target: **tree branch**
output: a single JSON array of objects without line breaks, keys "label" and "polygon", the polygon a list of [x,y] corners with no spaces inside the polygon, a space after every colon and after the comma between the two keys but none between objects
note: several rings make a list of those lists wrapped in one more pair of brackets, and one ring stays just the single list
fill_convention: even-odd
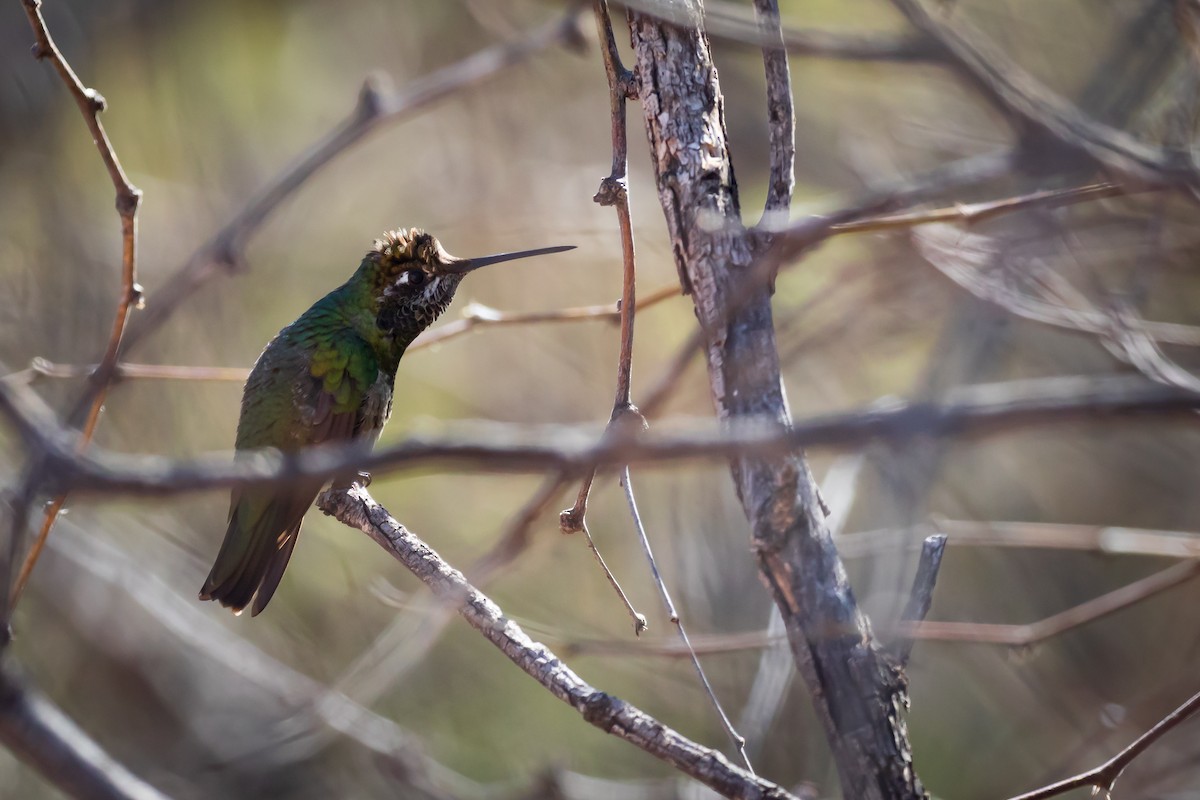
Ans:
[{"label": "tree branch", "polygon": [[128,338],[125,351],[138,345],[199,288],[218,275],[234,271],[241,264],[243,250],[248,240],[279,205],[294,193],[314,174],[374,130],[418,112],[466,87],[479,83],[553,45],[568,41],[577,36],[576,22],[578,11],[572,8],[563,16],[544,25],[515,41],[494,45],[411,83],[399,92],[391,93],[372,78],[365,82],[355,108],[348,117],[313,145],[295,162],[278,175],[251,200],[243,210],[199,248],[167,281]]},{"label": "tree branch", "polygon": [[[740,209],[724,122],[722,93],[701,25],[699,4],[688,5],[695,18],[673,27],[639,14],[630,14],[631,36],[642,81],[642,105],[662,205],[679,271],[687,277],[705,338],[711,392],[722,422],[762,417],[785,430],[791,415],[783,395],[767,281],[761,281],[753,241],[740,229]],[[794,451],[769,460],[745,456],[732,461],[733,480],[750,524],[759,567],[784,620],[795,661],[806,682],[836,761],[844,793],[851,798],[922,798],[926,796],[915,773],[901,713],[908,703],[899,669],[876,648],[867,619],[858,608],[828,530],[815,481],[803,456]]]},{"label": "tree branch", "polygon": [[620,429],[601,434],[594,426],[532,425],[480,422],[456,424],[440,435],[412,435],[397,444],[372,451],[363,443],[318,446],[287,454],[271,450],[251,451],[231,465],[225,455],[182,460],[115,453],[98,448],[81,455],[73,451],[74,438],[54,423],[47,410],[32,403],[31,392],[0,382],[0,417],[7,418],[29,448],[47,452],[54,485],[109,495],[166,495],[210,489],[289,482],[301,477],[328,477],[352,468],[381,473],[414,466],[447,465],[496,472],[556,471],[579,475],[596,466],[740,458],[794,457],[799,448],[855,449],[873,440],[901,441],[922,436],[980,437],[1010,430],[1070,422],[1168,418],[1182,414],[1190,417],[1200,406],[1200,395],[1136,377],[1112,376],[1105,378],[1061,378],[963,387],[949,393],[941,404],[884,399],[862,410],[819,417],[788,425],[748,415],[716,426],[691,427],[666,433],[651,431],[632,437]]},{"label": "tree branch", "polygon": [[[84,86],[57,47],[47,29],[38,0],[21,0],[36,39],[33,53],[36,58],[49,60],[79,107],[116,192],[116,209],[120,218],[122,245],[121,287],[110,335],[103,355],[80,402],[84,417],[81,427],[80,448],[86,447],[93,437],[108,388],[114,379],[118,356],[131,310],[141,304],[142,290],[137,281],[137,214],[142,194],[128,179],[99,118],[106,105],[104,97],[95,90]],[[24,513],[14,515],[8,558],[0,591],[0,623],[6,626],[66,499],[60,496],[53,499],[45,511],[41,528],[17,575],[13,576],[17,554],[24,541],[26,517]],[[23,479],[22,494],[30,494],[38,468],[32,459]]]},{"label": "tree branch", "polygon": [[1100,766],[1069,779],[1011,798],[1011,800],[1041,800],[1059,795],[1076,788],[1090,786],[1106,795],[1110,793],[1116,781],[1127,766],[1160,738],[1200,710],[1200,693],[1197,693],[1118,754]]},{"label": "tree branch", "polygon": [[165,796],[112,759],[65,715],[45,698],[30,689],[14,676],[10,666],[0,669],[0,742],[18,757],[36,769],[48,781],[69,796],[94,800],[165,800]]},{"label": "tree branch", "polygon": [[463,576],[394,518],[363,489],[356,486],[349,489],[324,492],[318,500],[318,508],[349,526],[363,531],[421,580],[440,599],[453,605],[462,617],[518,666],[595,726],[631,743],[729,798],[792,798],[788,792],[729,763],[722,754],[692,742],[630,704],[589,686],[543,645],[532,641],[494,602],[470,585]]},{"label": "tree branch", "polygon": [[892,0],[894,4],[916,28],[944,48],[949,62],[966,75],[994,105],[1026,126],[1045,134],[1067,148],[1086,154],[1117,174],[1153,184],[1200,187],[1200,170],[1187,151],[1150,147],[1123,131],[1095,120],[1049,90],[1005,55],[1003,51],[960,20],[952,23],[943,15],[928,10],[925,0]]}]

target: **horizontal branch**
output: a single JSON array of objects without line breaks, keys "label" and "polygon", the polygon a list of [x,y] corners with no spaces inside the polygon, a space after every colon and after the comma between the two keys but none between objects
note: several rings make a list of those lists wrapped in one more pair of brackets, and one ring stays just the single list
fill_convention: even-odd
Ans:
[{"label": "horizontal branch", "polygon": [[[792,55],[840,60],[898,62],[922,62],[945,59],[944,49],[928,37],[912,34],[896,35],[835,31],[784,26],[782,30],[782,48]],[[712,38],[755,47],[779,47],[780,33],[766,27],[741,5],[723,0],[707,0],[704,4],[704,31]],[[666,21],[689,26],[694,24],[687,7],[654,0],[620,0],[617,5]]]},{"label": "horizontal branch", "polygon": [[525,426],[486,422],[458,423],[441,435],[413,434],[395,445],[370,452],[368,443],[315,447],[292,453],[269,450],[248,452],[230,464],[227,456],[210,455],[186,461],[103,452],[98,448],[81,455],[74,451],[74,439],[60,428],[30,390],[0,382],[0,417],[7,418],[29,447],[47,454],[49,489],[67,488],[110,494],[161,495],[206,489],[285,482],[301,477],[328,477],[352,468],[386,472],[406,467],[445,465],[489,471],[583,473],[590,468],[688,460],[725,460],[737,456],[775,457],[804,447],[857,448],[873,440],[901,441],[918,437],[977,437],[1015,429],[1075,422],[1168,418],[1200,409],[1200,394],[1130,376],[1059,378],[962,387],[949,393],[942,404],[883,399],[864,409],[812,418],[787,427],[751,419],[669,432],[653,431],[636,435],[619,428],[600,434],[594,426]]},{"label": "horizontal branch", "polygon": [[591,687],[542,644],[535,642],[492,601],[468,583],[461,574],[375,502],[363,488],[355,487],[348,490],[326,492],[317,500],[320,509],[347,525],[362,530],[420,579],[440,599],[453,603],[463,618],[525,672],[582,715],[587,722],[634,745],[673,766],[728,798],[793,798],[787,791],[729,763],[723,755],[688,739],[628,703]]},{"label": "horizontal branch", "polygon": [[[437,345],[470,333],[479,328],[486,327],[593,321],[619,322],[621,318],[620,303],[568,307],[543,311],[519,312],[502,311],[473,301],[462,310],[461,318],[422,333],[407,350],[407,354]],[[118,379],[144,379],[198,381],[245,382],[249,374],[249,368],[148,364],[123,362],[116,365],[114,375]],[[32,383],[38,378],[71,379],[88,378],[97,369],[97,365],[55,363],[37,356],[28,367],[0,378],[9,382]],[[650,292],[636,303],[637,309],[641,310],[682,294],[677,282]]]}]

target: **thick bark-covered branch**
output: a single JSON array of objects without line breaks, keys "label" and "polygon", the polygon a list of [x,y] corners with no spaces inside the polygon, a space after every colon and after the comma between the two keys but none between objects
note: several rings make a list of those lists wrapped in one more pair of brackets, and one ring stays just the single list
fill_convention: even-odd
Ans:
[{"label": "thick bark-covered branch", "polygon": [[722,754],[691,741],[635,707],[586,683],[543,645],[530,639],[494,602],[467,582],[463,575],[394,518],[363,489],[356,486],[346,490],[332,490],[321,495],[317,506],[346,525],[362,530],[420,579],[438,598],[453,603],[462,617],[519,667],[578,712],[590,723],[631,743],[729,798],[792,798],[785,790],[729,763]]},{"label": "thick bark-covered branch", "polygon": [[[706,329],[708,370],[714,400],[720,418],[768,417],[784,428],[791,422],[781,383],[768,288],[763,285],[746,301],[729,308],[741,282],[753,272],[755,253],[751,238],[741,231],[737,190],[726,136],[721,89],[698,18],[690,27],[676,27],[639,14],[630,14],[630,29],[641,81],[643,108],[660,196],[679,269],[691,289],[700,323]],[[908,703],[900,670],[875,645],[867,619],[859,610],[826,525],[814,479],[803,456],[795,452],[770,459],[740,458],[732,463],[736,486],[750,523],[762,573],[783,616],[796,663],[807,682],[837,762],[845,796],[852,798],[921,798],[925,795],[914,771],[902,712]]]}]

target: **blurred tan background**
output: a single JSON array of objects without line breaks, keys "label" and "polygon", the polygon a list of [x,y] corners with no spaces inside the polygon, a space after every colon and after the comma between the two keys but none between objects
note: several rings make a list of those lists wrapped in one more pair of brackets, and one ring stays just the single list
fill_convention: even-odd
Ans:
[{"label": "blurred tan background", "polygon": [[[639,751],[588,726],[457,620],[426,654],[410,645],[428,619],[416,582],[366,538],[314,512],[271,609],[251,621],[193,599],[224,531],[227,495],[213,492],[159,502],[73,500],[17,614],[11,658],[113,756],[175,798],[422,797],[389,737],[401,730],[456,777],[434,770],[432,780],[450,796],[542,796],[539,776],[559,770],[567,796],[673,796],[675,773]],[[451,322],[471,300],[511,312],[610,303],[620,295],[620,242],[613,214],[590,200],[610,161],[607,90],[590,18],[583,17],[587,52],[552,49],[366,139],[313,178],[250,239],[243,273],[211,282],[130,357],[136,362],[248,368],[271,335],[349,275],[374,237],[389,227],[424,226],[459,256],[565,243],[579,250],[471,276],[445,318]],[[555,4],[527,2],[54,2],[44,9],[53,35],[81,77],[109,100],[104,122],[132,181],[142,189],[140,275],[150,306],[167,277],[262,186],[351,110],[364,76],[380,72],[399,86],[561,13]],[[938,797],[1003,797],[1100,762],[1196,690],[1200,587],[1189,583],[1031,648],[918,642],[912,661],[910,730],[920,777]],[[1034,323],[971,296],[919,256],[906,233],[840,237],[779,278],[774,309],[795,418],[895,395],[936,398],[958,384],[1129,371],[1095,338]],[[1191,531],[1200,527],[1200,434],[1193,423],[1122,422],[1013,433],[967,444],[920,441],[846,457],[811,454],[847,534],[950,520],[1041,522]],[[39,357],[70,365],[98,358],[117,297],[120,244],[110,185],[78,114],[54,74],[28,56],[32,36],[17,2],[0,5],[0,363],[8,373]],[[1007,125],[949,73],[935,66],[792,58],[798,150],[795,217],[854,195],[869,184],[1012,144]],[[957,9],[1053,90],[1148,142],[1163,142],[1177,104],[1195,95],[1194,67],[1167,2],[970,2]],[[434,419],[602,423],[610,411],[619,335],[610,321],[485,329],[404,358],[385,444]],[[1120,295],[1149,319],[1200,325],[1196,206],[1184,198],[1153,194],[1012,216],[978,228],[1022,291],[1026,266],[1053,273],[1099,306]],[[641,508],[664,573],[693,636],[766,630],[771,609],[750,556],[744,519],[724,467],[635,469]],[[951,543],[929,619],[1029,623],[1171,565],[1168,559],[1037,548],[957,547]],[[758,770],[786,786],[809,782],[818,797],[836,795],[836,772],[790,662],[751,650],[704,657],[715,688],[749,739]],[[534,547],[487,589],[507,612],[560,652],[579,640],[631,639],[628,622],[580,539],[559,535],[555,510],[536,522]],[[377,477],[373,495],[460,568],[483,555],[541,478],[442,472]],[[96,440],[118,451],[183,456],[232,448],[240,383],[128,380],[112,390]],[[567,659],[586,678],[715,748],[727,743],[686,662],[654,655],[581,655]],[[766,131],[760,55],[745,44],[715,43],[747,224],[756,222],[764,191]],[[593,534],[651,628],[643,644],[673,643],[613,477],[600,478],[588,518]],[[642,294],[676,280],[636,106],[630,107],[630,182]],[[853,586],[878,627],[895,618],[907,594],[919,533],[849,549]],[[1200,789],[1195,725],[1168,738],[1121,779],[1130,797],[1186,796]],[[671,298],[638,316],[633,397],[650,384],[695,324],[688,299]],[[782,3],[787,25],[891,35],[907,29],[886,1]],[[970,201],[1088,182],[1095,174],[1047,167]],[[35,773],[0,752],[0,797],[57,797]],[[378,714],[372,719],[324,709],[357,739],[313,718],[322,688],[334,685]],[[666,414],[711,415],[703,367],[694,363]],[[83,384],[43,378],[35,388],[63,411]],[[0,479],[9,484],[22,465],[18,444],[0,430]],[[1167,348],[1180,365],[1200,368],[1195,349]]]}]

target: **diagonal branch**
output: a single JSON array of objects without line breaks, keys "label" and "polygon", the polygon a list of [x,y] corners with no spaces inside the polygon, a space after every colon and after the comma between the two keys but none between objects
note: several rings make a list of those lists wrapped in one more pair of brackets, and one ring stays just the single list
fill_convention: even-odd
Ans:
[{"label": "diagonal branch", "polygon": [[492,472],[555,471],[578,475],[598,466],[741,458],[794,458],[800,447],[858,448],[873,440],[902,441],[924,436],[980,437],[1018,428],[1087,421],[1111,422],[1120,419],[1169,419],[1183,415],[1191,418],[1200,406],[1200,395],[1136,377],[1112,376],[1105,378],[1061,378],[963,387],[950,392],[942,404],[884,399],[865,409],[819,417],[786,425],[750,415],[728,420],[720,426],[693,427],[666,433],[650,431],[632,438],[620,429],[599,434],[593,426],[527,426],[482,422],[456,424],[440,435],[412,435],[394,445],[372,451],[362,444],[314,446],[288,455],[267,448],[230,463],[224,455],[176,460],[153,456],[117,454],[98,448],[86,454],[75,453],[73,438],[57,426],[47,410],[32,403],[31,392],[0,382],[0,417],[7,418],[30,451],[45,452],[56,486],[109,495],[167,495],[208,489],[283,483],[303,477],[329,477],[352,468],[381,473],[404,467],[446,465]]},{"label": "diagonal branch", "polygon": [[564,16],[543,25],[516,41],[494,45],[411,83],[399,92],[389,92],[375,80],[367,79],[352,113],[311,147],[256,195],[243,210],[199,248],[167,281],[130,335],[125,349],[129,350],[139,344],[197,290],[218,275],[234,271],[241,263],[247,241],[280,204],[293,194],[312,176],[352,146],[377,129],[405,118],[467,87],[475,85],[551,46],[572,40],[576,35],[577,10],[571,8]]},{"label": "diagonal branch", "polygon": [[543,645],[530,639],[494,602],[470,585],[465,577],[395,519],[361,487],[325,492],[317,501],[321,510],[351,527],[361,529],[421,580],[440,599],[453,604],[461,616],[519,667],[598,728],[631,743],[729,798],[792,798],[788,792],[729,763],[722,754],[692,742],[630,704],[588,685]]},{"label": "diagonal branch", "polygon": [[1041,800],[1063,794],[1074,789],[1084,787],[1094,787],[1093,797],[1101,793],[1108,796],[1120,775],[1128,765],[1162,737],[1200,710],[1200,693],[1197,693],[1118,754],[1100,766],[1071,778],[1015,797],[1010,800]]},{"label": "diagonal branch", "polygon": [[894,4],[919,31],[940,44],[945,50],[948,61],[959,69],[997,107],[1029,128],[1047,135],[1067,148],[1086,154],[1117,174],[1154,184],[1200,186],[1200,170],[1187,151],[1150,147],[1123,131],[1095,120],[1062,98],[1051,92],[1009,58],[1000,48],[962,21],[949,22],[946,14],[929,11],[928,0],[892,0]]},{"label": "diagonal branch", "polygon": [[99,800],[166,800],[164,795],[132,774],[110,757],[65,715],[45,698],[33,691],[11,673],[11,667],[0,668],[0,742],[18,757],[38,770],[43,777],[69,796]]}]

